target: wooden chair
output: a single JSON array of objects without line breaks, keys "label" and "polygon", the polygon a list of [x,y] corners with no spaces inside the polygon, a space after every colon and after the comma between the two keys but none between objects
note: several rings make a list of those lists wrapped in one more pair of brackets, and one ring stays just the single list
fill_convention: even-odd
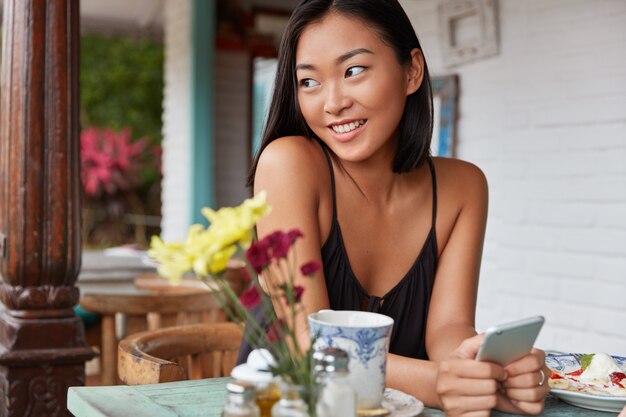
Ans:
[{"label": "wooden chair", "polygon": [[[193,279],[184,280],[179,286],[170,286],[165,279],[152,274],[138,276],[132,285],[119,289],[110,286],[100,291],[86,291],[81,298],[80,305],[86,310],[102,315],[101,328],[101,373],[100,383],[104,385],[113,385],[117,383],[117,349],[120,338],[146,329],[155,330],[168,326],[227,321],[227,317],[212,293],[218,288],[209,288],[206,284]],[[228,270],[227,277],[235,293],[240,293],[243,288],[241,282],[241,274],[237,269]],[[123,327],[116,323],[116,316],[129,319],[123,322]],[[139,323],[138,318],[143,319]]]},{"label": "wooden chair", "polygon": [[172,327],[151,331],[140,332],[122,339],[118,348],[118,375],[123,382],[129,385],[151,384],[209,377],[219,377],[229,375],[235,363],[243,334],[242,326],[231,322],[212,323]]}]

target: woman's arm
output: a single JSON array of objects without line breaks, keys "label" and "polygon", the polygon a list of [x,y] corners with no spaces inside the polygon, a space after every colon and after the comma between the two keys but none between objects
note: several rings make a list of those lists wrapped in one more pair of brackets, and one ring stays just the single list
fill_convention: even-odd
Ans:
[{"label": "woman's arm", "polygon": [[294,244],[298,266],[295,278],[295,283],[304,287],[302,302],[307,313],[298,315],[295,326],[300,346],[304,349],[310,345],[310,339],[307,322],[307,314],[316,311],[329,308],[329,304],[323,271],[319,271],[313,278],[301,276],[299,269],[300,264],[314,260],[321,262],[321,244],[322,240],[320,222],[327,221],[319,214],[324,211],[319,205],[327,205],[326,211],[332,215],[332,205],[325,204],[327,197],[324,193],[325,188],[330,190],[330,180],[326,160],[318,143],[301,137],[285,137],[274,141],[264,149],[257,166],[254,189],[255,194],[262,190],[267,191],[267,201],[271,208],[270,214],[260,220],[257,226],[257,233],[260,238],[276,230],[299,229],[304,235]]},{"label": "woman's arm", "polygon": [[[431,360],[439,363],[437,371],[437,392],[442,404],[448,415],[460,415],[489,414],[491,408],[519,414],[539,414],[543,409],[543,400],[548,391],[547,383],[540,386],[540,369],[549,374],[545,365],[543,352],[535,349],[532,353],[504,368],[494,364],[474,360],[484,336],[475,336],[474,323],[480,264],[487,220],[488,196],[487,182],[482,172],[475,166],[459,161],[439,160],[442,195],[441,204],[443,210],[459,207],[458,213],[447,213],[446,218],[455,218],[447,242],[443,242],[430,305],[426,338],[427,351]],[[444,233],[438,235],[445,235],[446,227],[445,219],[442,226]]]},{"label": "woman's arm", "polygon": [[456,160],[446,160],[436,159],[439,197],[437,234],[439,241],[440,255],[430,302],[426,334],[426,347],[430,359],[438,362],[444,359],[466,339],[476,334],[474,326],[479,273],[487,219],[488,199],[488,189],[485,177],[481,170],[472,164]]},{"label": "woman's arm", "polygon": [[[426,346],[430,361],[421,361],[393,355],[389,356],[387,379],[389,385],[420,398],[426,405],[446,409],[450,412],[458,408],[457,404],[489,409],[495,405],[495,383],[489,381],[504,376],[501,367],[470,361],[473,347],[477,342],[456,352],[463,341],[475,335],[474,322],[479,269],[487,217],[487,183],[481,171],[473,165],[461,161],[434,159],[438,185],[437,237],[441,252],[430,302],[426,333]],[[464,377],[453,372],[464,370],[472,376],[486,378],[482,384],[464,384]],[[482,402],[468,398],[469,396],[482,397]],[[439,376],[444,383],[437,390],[437,384]],[[453,358],[444,363],[443,372],[440,362],[448,359]]]}]

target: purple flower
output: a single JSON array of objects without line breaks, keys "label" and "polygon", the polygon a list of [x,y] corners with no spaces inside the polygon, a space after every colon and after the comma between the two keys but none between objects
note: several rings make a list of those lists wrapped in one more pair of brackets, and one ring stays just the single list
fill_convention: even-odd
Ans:
[{"label": "purple flower", "polygon": [[301,301],[302,295],[304,291],[304,287],[303,287],[299,285],[295,285],[293,289],[294,291],[294,298],[296,303],[298,303]]},{"label": "purple flower", "polygon": [[304,291],[304,287],[297,285],[290,287],[288,283],[284,283],[277,286],[280,288],[287,304],[291,304],[292,296],[294,303],[300,303],[302,295]]},{"label": "purple flower", "polygon": [[281,231],[276,231],[265,237],[263,240],[267,242],[271,252],[271,258],[275,260],[286,258],[288,253],[291,246],[291,242],[289,236],[285,233]]},{"label": "purple flower", "polygon": [[261,300],[261,297],[256,286],[252,286],[242,294],[239,301],[243,304],[246,309],[250,310],[259,304]]},{"label": "purple flower", "polygon": [[245,283],[249,284],[252,280],[252,279],[247,269],[245,268],[240,268],[239,270],[243,279]]},{"label": "purple flower", "polygon": [[282,338],[282,334],[289,330],[286,325],[285,321],[279,318],[278,320],[273,323],[267,333],[268,339],[270,343],[274,343]]},{"label": "purple flower", "polygon": [[248,248],[246,252],[246,256],[253,268],[257,273],[261,273],[264,268],[269,265],[270,261],[270,257],[268,249],[268,242],[264,239],[254,243]]},{"label": "purple flower", "polygon": [[287,233],[290,244],[291,245],[295,242],[297,238],[303,237],[303,235],[301,231],[299,229],[295,228],[293,229],[292,229]]},{"label": "purple flower", "polygon": [[316,261],[310,261],[310,262],[303,264],[300,268],[301,271],[303,275],[310,277],[317,273],[321,268],[321,266],[320,262]]}]

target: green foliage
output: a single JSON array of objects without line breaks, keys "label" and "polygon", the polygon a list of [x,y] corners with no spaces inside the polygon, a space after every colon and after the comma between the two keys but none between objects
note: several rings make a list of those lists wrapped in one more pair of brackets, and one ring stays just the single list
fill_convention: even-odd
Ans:
[{"label": "green foliage", "polygon": [[99,35],[87,35],[81,37],[80,66],[81,102],[81,125],[83,129],[89,126],[108,127],[117,131],[130,126],[134,138],[147,136],[152,144],[159,144],[161,140],[161,123],[163,92],[163,66],[164,54],[162,45],[150,40],[136,40],[119,37],[106,37]]},{"label": "green foliage", "polygon": [[[118,132],[130,127],[133,141],[146,137],[151,144],[161,146],[164,50],[162,45],[151,40],[138,40],[119,37],[107,37],[100,35],[81,36],[80,61],[80,118],[82,132],[91,127],[114,130]],[[136,220],[130,220],[125,216],[160,216],[160,180],[159,157],[145,151],[142,157],[145,161],[134,175],[137,185],[133,189],[97,199],[85,198],[83,204],[83,243],[93,247],[110,246],[131,242],[146,244],[148,236],[160,231],[149,229]]]},{"label": "green foliage", "polygon": [[581,358],[581,367],[583,370],[583,371],[587,369],[587,368],[590,364],[593,358],[594,354],[583,354]]}]

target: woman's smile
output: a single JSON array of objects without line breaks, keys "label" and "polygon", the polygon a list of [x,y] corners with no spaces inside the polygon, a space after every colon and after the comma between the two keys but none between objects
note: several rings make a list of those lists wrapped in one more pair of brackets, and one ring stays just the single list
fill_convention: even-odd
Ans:
[{"label": "woman's smile", "polygon": [[350,141],[363,131],[367,122],[367,119],[357,119],[357,120],[335,123],[329,125],[329,129],[332,135],[337,141],[344,142]]}]

